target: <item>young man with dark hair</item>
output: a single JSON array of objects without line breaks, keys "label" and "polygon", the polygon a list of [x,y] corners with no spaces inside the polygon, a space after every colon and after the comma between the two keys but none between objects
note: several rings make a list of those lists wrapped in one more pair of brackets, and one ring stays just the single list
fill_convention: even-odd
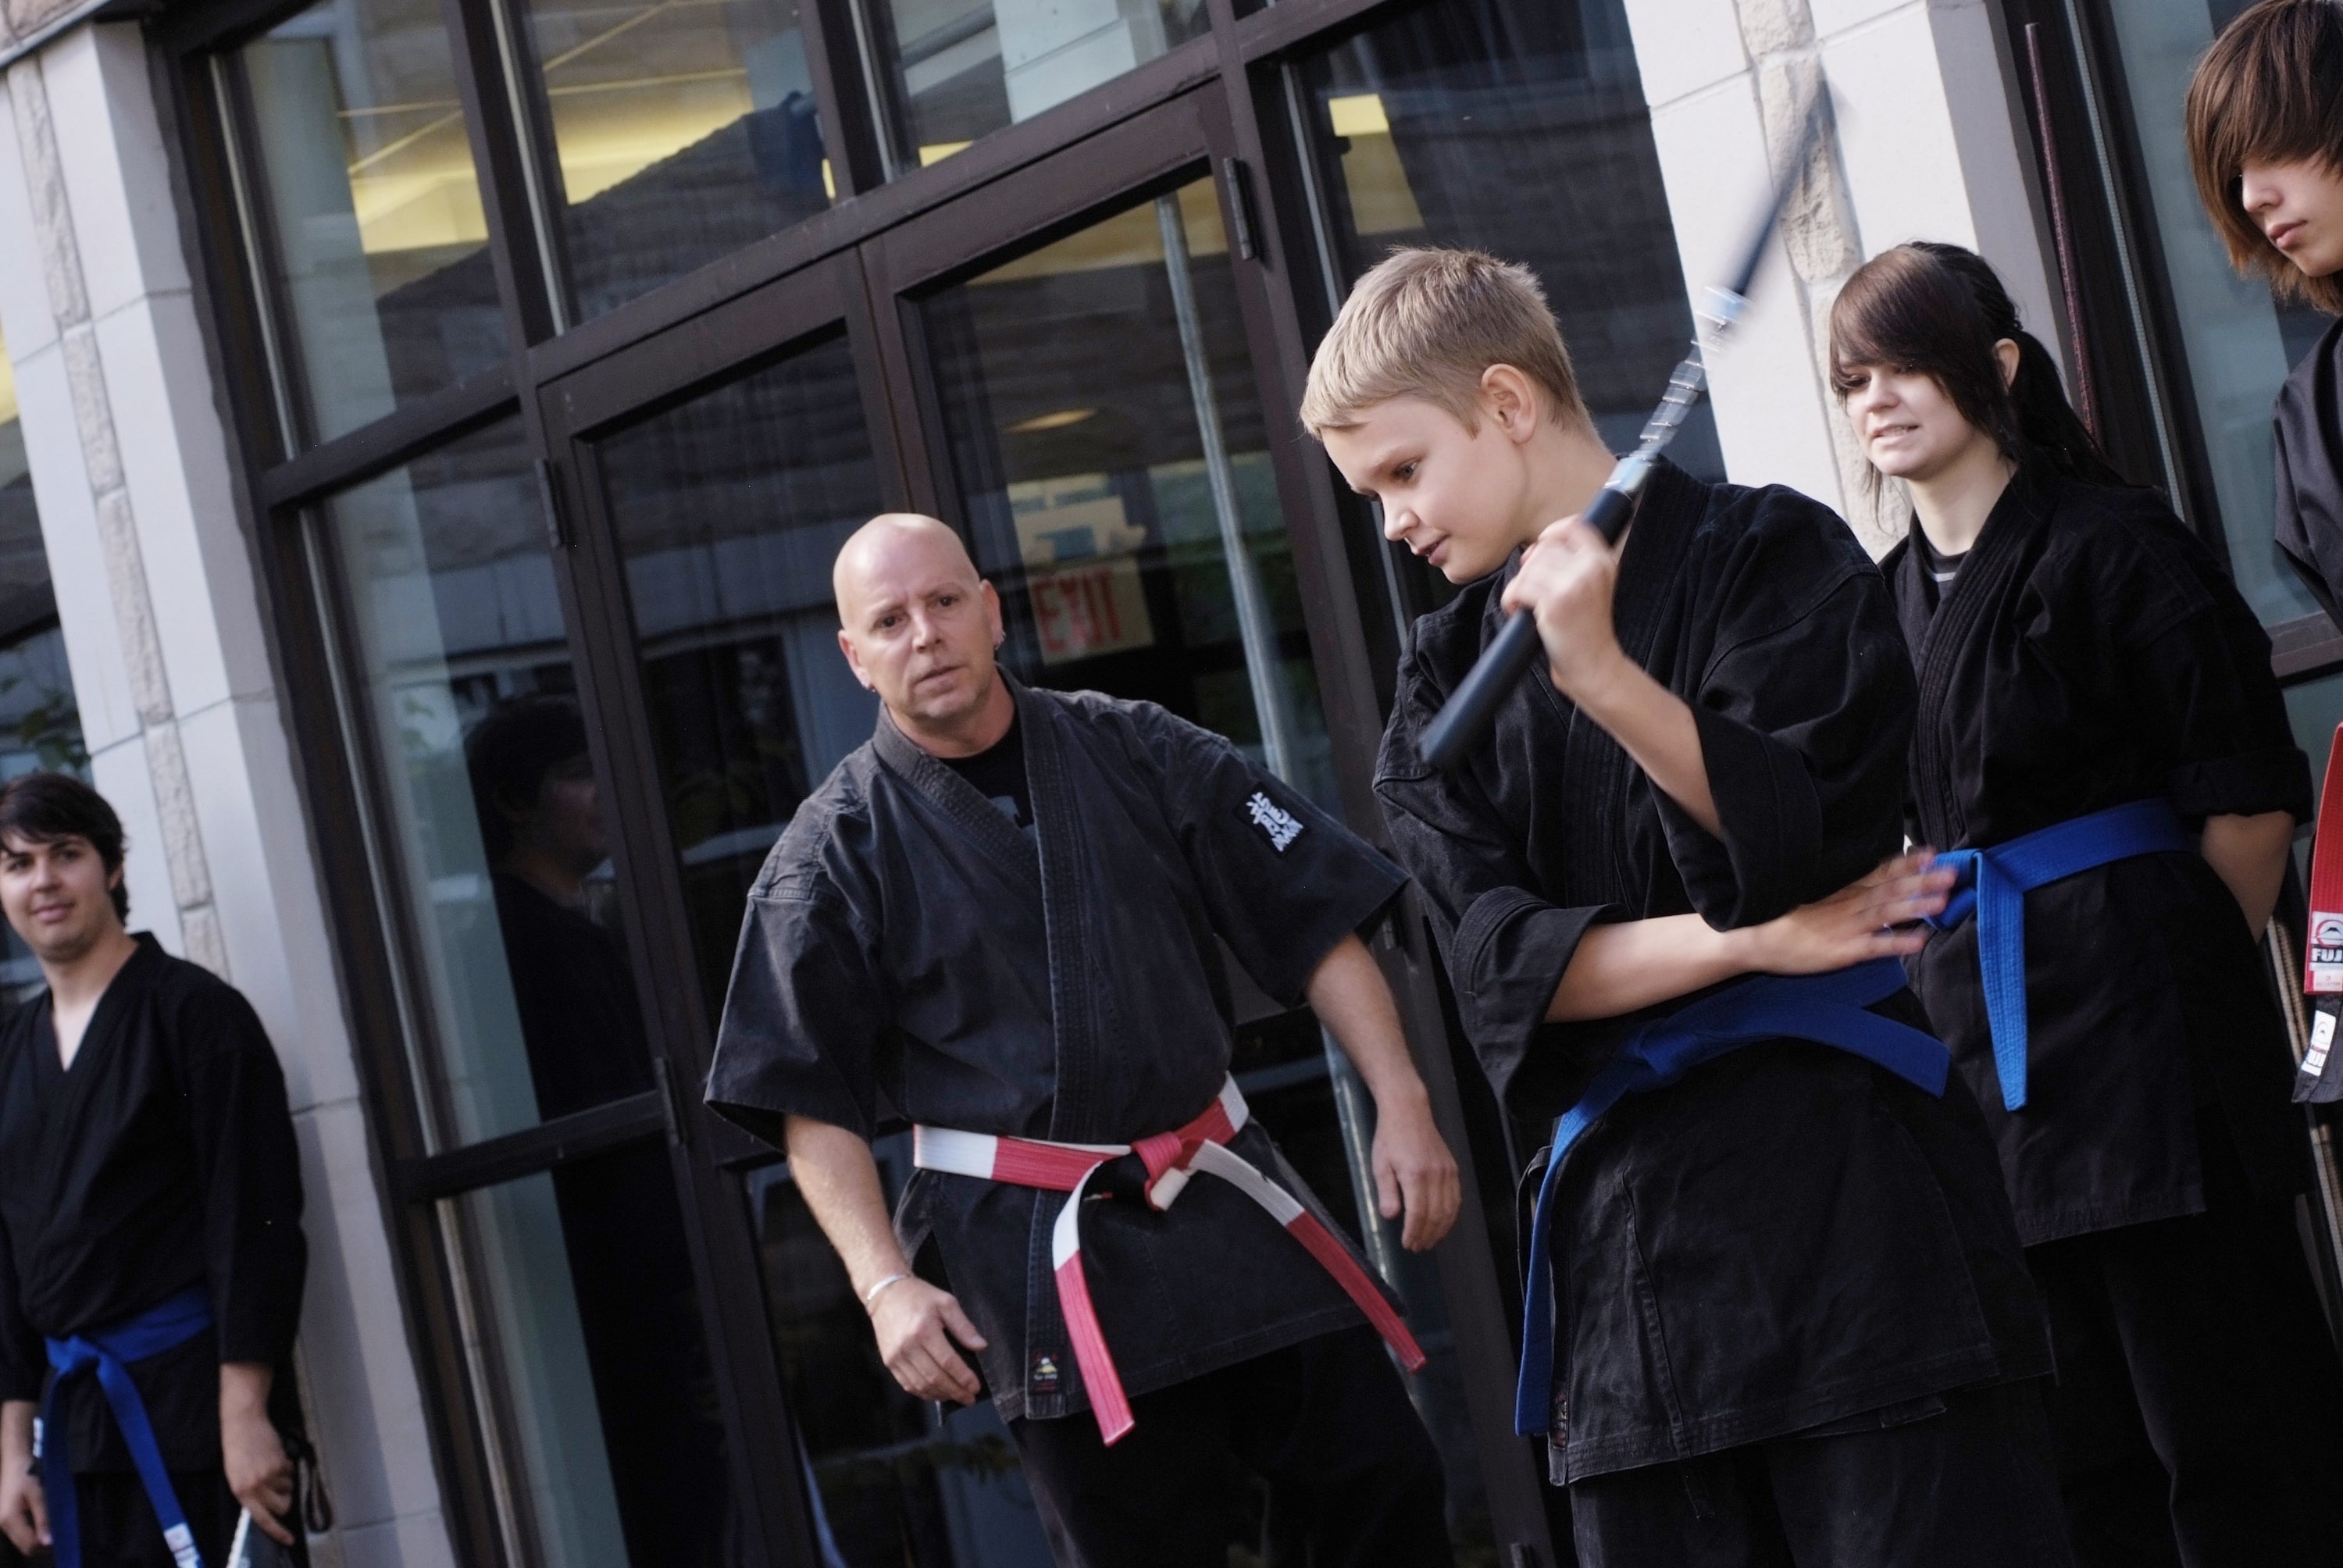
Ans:
[{"label": "young man with dark hair", "polygon": [[[1476,252],[1402,251],[1361,279],[1315,357],[1301,415],[1354,489],[1381,502],[1383,525],[1462,590],[1412,628],[1375,779],[1398,852],[1425,890],[1465,1031],[1509,1111],[1557,1123],[1533,1223],[1517,1426],[1547,1437],[1553,1479],[1569,1486],[1579,1561],[1592,1568],[1795,1562],[1884,1568],[2061,1568],[2068,1560],[2036,1380],[2050,1369],[2042,1320],[1980,1116],[1923,1022],[1895,960],[1920,944],[1897,926],[1942,909],[1950,877],[1896,851],[1915,681],[1884,582],[1850,532],[1826,508],[1787,490],[1705,484],[1661,461],[1617,549],[1577,519],[1612,468],[1534,276]],[[1548,659],[1505,698],[1489,735],[1450,773],[1424,760],[1423,730],[1513,611],[1534,614]]]},{"label": "young man with dark hair", "polygon": [[[2279,299],[2298,299],[2330,315],[2343,315],[2343,0],[2262,0],[2238,15],[2217,37],[2193,75],[2185,104],[2187,142],[2200,198],[2237,270],[2267,280]],[[2331,618],[2343,626],[2343,323],[2338,322],[2305,357],[2281,390],[2275,408],[2277,485],[2276,540]]]},{"label": "young man with dark hair", "polygon": [[290,1365],[306,1260],[298,1157],[280,1067],[256,1016],[234,988],[126,929],[123,832],[116,814],[98,792],[66,775],[36,772],[0,788],[0,908],[39,961],[48,987],[0,1024],[0,1528],[21,1552],[52,1543],[59,1567],[221,1568],[241,1509],[270,1537],[295,1550],[293,1452],[304,1447]]}]

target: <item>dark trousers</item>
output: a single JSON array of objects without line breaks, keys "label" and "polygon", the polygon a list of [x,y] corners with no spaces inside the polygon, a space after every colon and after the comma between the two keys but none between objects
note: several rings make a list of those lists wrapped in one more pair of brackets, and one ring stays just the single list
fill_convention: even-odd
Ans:
[{"label": "dark trousers", "polygon": [[[136,1473],[102,1473],[78,1475],[75,1487],[84,1568],[175,1568],[175,1562],[149,1499]],[[185,1513],[206,1568],[222,1568],[241,1510],[219,1469],[195,1472],[172,1471],[172,1488]]]},{"label": "dark trousers", "polygon": [[2197,1214],[2073,1238],[2030,1248],[2026,1256],[2048,1308],[2059,1374],[2049,1405],[2065,1501],[2082,1568],[2213,1568],[2343,1564],[2343,1381],[2294,1224],[2293,1204],[2234,1202]]},{"label": "dark trousers", "polygon": [[1583,1568],[2067,1568],[2070,1563],[2039,1387],[2029,1382],[1957,1391],[1850,1422],[1682,1462],[1585,1478],[1569,1485],[1576,1550]]},{"label": "dark trousers", "polygon": [[1009,1422],[1059,1568],[1226,1568],[1233,1510],[1232,1460],[1268,1483],[1272,1568],[1438,1568],[1451,1563],[1440,1460],[1379,1337],[1363,1326],[1316,1338],[1131,1400],[1136,1427],[1110,1449],[1091,1414]]}]

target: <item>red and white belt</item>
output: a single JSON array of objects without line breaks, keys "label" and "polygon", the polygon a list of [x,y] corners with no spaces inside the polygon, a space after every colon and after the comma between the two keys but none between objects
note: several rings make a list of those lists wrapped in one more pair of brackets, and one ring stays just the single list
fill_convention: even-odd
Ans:
[{"label": "red and white belt", "polygon": [[1148,1174],[1146,1200],[1158,1211],[1168,1210],[1193,1174],[1201,1171],[1231,1183],[1267,1211],[1312,1254],[1358,1306],[1410,1372],[1421,1369],[1426,1358],[1399,1315],[1347,1248],[1296,1199],[1240,1155],[1223,1147],[1248,1121],[1247,1106],[1232,1078],[1203,1112],[1181,1129],[1125,1145],[1058,1142],[917,1126],[913,1162],[919,1168],[1073,1194],[1054,1221],[1052,1262],[1063,1318],[1105,1443],[1112,1444],[1131,1430],[1135,1422],[1099,1323],[1081,1261],[1080,1211],[1091,1179],[1109,1162],[1132,1153],[1141,1158]]}]

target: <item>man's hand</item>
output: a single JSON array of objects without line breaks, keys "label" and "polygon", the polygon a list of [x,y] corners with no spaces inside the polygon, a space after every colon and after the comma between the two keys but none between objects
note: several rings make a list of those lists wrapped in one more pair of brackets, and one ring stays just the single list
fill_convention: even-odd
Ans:
[{"label": "man's hand", "polygon": [[293,1536],[279,1520],[292,1511],[294,1490],[293,1468],[280,1437],[267,1415],[266,1406],[273,1374],[269,1367],[257,1363],[222,1363],[220,1405],[223,1468],[228,1488],[263,1532],[282,1545],[293,1545]]},{"label": "man's hand", "polygon": [[1524,609],[1534,614],[1546,654],[1551,678],[1564,694],[1578,701],[1585,686],[1611,678],[1627,660],[1615,637],[1612,615],[1618,552],[1596,530],[1574,518],[1548,526],[1527,551],[1521,568],[1503,593],[1502,603],[1507,610]]},{"label": "man's hand", "polygon": [[1930,869],[1935,851],[1924,847],[1885,861],[1848,888],[1746,931],[1750,970],[1788,976],[1829,972],[1875,958],[1906,955],[1920,950],[1928,938],[1926,930],[1896,929],[1942,911],[1956,878],[1951,869]]},{"label": "man's hand", "polygon": [[914,1277],[905,1277],[884,1288],[872,1304],[871,1314],[881,1359],[904,1390],[922,1399],[972,1405],[981,1389],[978,1377],[952,1342],[980,1352],[988,1344],[952,1295]]},{"label": "man's hand", "polygon": [[45,1493],[32,1458],[32,1431],[36,1407],[32,1402],[10,1401],[0,1406],[0,1531],[26,1557],[50,1543]]},{"label": "man's hand", "polygon": [[1411,1251],[1423,1251],[1437,1244],[1451,1231],[1462,1202],[1459,1170],[1433,1120],[1428,1097],[1419,1082],[1413,1096],[1394,1104],[1377,1100],[1377,1126],[1371,1151],[1380,1213],[1387,1221],[1405,1216],[1401,1243]]}]

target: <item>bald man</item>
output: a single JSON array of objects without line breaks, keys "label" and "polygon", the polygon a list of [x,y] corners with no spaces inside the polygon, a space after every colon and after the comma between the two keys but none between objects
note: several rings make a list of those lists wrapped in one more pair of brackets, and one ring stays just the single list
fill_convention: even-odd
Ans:
[{"label": "bald man", "polygon": [[[1362,942],[1403,883],[1396,868],[1221,739],[1148,703],[1028,689],[997,668],[1001,608],[951,529],[930,518],[889,514],[850,538],[834,568],[843,657],[883,706],[875,731],[800,807],[751,890],[708,1093],[711,1107],[779,1148],[871,1318],[880,1357],[907,1391],[965,1405],[988,1393],[1016,1440],[1054,1555],[1065,1568],[1225,1568],[1232,1532],[1231,1460],[1265,1478],[1276,1518],[1307,1538],[1313,1565],[1434,1565],[1450,1562],[1439,1462],[1393,1363],[1422,1364],[1420,1349],[1358,1254],[1248,1112],[1229,1074],[1233,1033],[1221,942],[1272,998],[1312,1007],[1359,1070],[1377,1105],[1373,1165],[1381,1210],[1416,1251],[1436,1243],[1453,1221],[1460,1186],[1379,970]],[[869,1139],[896,1114],[915,1123],[915,1174],[890,1222]]]}]

